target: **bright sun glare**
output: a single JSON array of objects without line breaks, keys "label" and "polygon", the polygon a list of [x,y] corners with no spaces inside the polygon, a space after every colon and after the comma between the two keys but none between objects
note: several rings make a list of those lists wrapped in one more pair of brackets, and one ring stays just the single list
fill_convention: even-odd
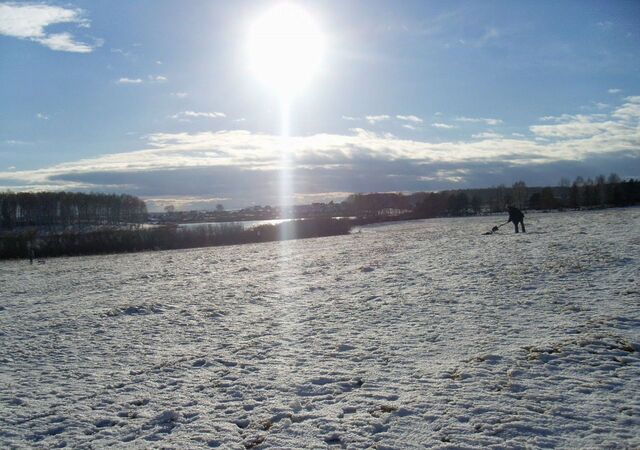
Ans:
[{"label": "bright sun glare", "polygon": [[307,85],[318,68],[323,57],[325,42],[324,36],[318,25],[311,15],[299,6],[289,3],[280,3],[265,12],[251,25],[249,39],[249,61],[251,69],[257,78],[264,82],[269,87],[276,90],[284,100],[288,100]]}]

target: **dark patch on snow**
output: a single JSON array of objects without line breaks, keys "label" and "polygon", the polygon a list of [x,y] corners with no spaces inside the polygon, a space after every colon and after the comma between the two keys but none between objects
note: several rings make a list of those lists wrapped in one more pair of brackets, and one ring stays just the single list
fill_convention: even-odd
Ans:
[{"label": "dark patch on snow", "polygon": [[242,429],[244,429],[248,427],[250,423],[249,419],[245,419],[239,419],[234,421],[235,425]]},{"label": "dark patch on snow", "polygon": [[159,314],[163,312],[163,308],[159,305],[152,304],[150,305],[132,305],[125,307],[116,308],[112,309],[105,314],[108,316],[114,317],[124,315],[140,315]]},{"label": "dark patch on snow", "polygon": [[111,427],[116,425],[117,423],[116,421],[106,418],[108,419],[103,419],[97,420],[94,424],[96,427],[100,428]]},{"label": "dark patch on snow", "polygon": [[342,442],[340,437],[337,433],[333,433],[328,436],[324,438],[324,442],[328,445],[341,445]]},{"label": "dark patch on snow", "polygon": [[263,443],[267,436],[259,435],[245,441],[243,446],[247,449],[252,449],[258,446]]}]

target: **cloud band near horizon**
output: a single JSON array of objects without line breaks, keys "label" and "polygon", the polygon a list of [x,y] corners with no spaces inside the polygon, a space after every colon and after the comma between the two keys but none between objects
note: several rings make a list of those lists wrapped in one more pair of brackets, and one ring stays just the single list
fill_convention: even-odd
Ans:
[{"label": "cloud band near horizon", "polygon": [[[640,96],[630,96],[608,113],[543,117],[540,124],[531,125],[527,134],[508,137],[489,129],[466,140],[438,143],[400,138],[355,127],[350,134],[318,134],[290,138],[287,147],[291,149],[294,172],[293,181],[294,195],[287,203],[332,199],[349,192],[394,191],[413,191],[471,187],[484,187],[523,179],[529,184],[556,184],[561,177],[586,176],[615,171],[622,176],[635,177],[640,174]],[[147,148],[138,151],[115,153],[34,170],[0,172],[0,189],[35,190],[53,189],[127,192],[147,198],[207,198],[233,206],[256,204],[278,204],[277,190],[282,142],[279,136],[254,133],[244,130],[190,133],[157,133],[147,136]]]}]

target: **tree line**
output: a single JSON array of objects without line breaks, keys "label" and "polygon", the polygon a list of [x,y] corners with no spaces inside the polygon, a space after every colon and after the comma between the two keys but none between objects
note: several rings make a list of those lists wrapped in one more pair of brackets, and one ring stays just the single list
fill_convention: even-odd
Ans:
[{"label": "tree line", "polygon": [[113,225],[137,223],[144,223],[147,218],[147,210],[145,202],[137,197],[125,194],[82,193],[64,192],[23,192],[19,193],[5,192],[0,194],[0,227],[4,229],[11,229],[24,226],[47,227],[56,227],[92,225]]},{"label": "tree line", "polygon": [[275,225],[263,225],[245,230],[240,224],[220,224],[181,228],[174,226],[161,226],[136,229],[114,228],[102,228],[86,232],[70,231],[37,236],[34,230],[26,230],[20,233],[0,237],[0,259],[24,258],[31,254],[38,258],[51,257],[136,252],[141,251],[179,249],[266,242],[282,240],[298,239],[348,234],[353,224],[347,219],[320,218],[307,220],[286,222]]},{"label": "tree line", "polygon": [[354,216],[365,221],[380,221],[393,217],[397,219],[425,218],[470,215],[503,212],[508,204],[523,209],[545,210],[567,208],[575,209],[601,207],[616,207],[640,204],[640,180],[622,180],[614,173],[608,177],[601,175],[594,179],[577,177],[573,183],[565,179],[561,180],[560,186],[529,187],[521,180],[509,187],[502,185],[489,188],[453,190],[427,193],[423,192],[410,194],[388,193],[352,194],[343,203],[343,213]]}]

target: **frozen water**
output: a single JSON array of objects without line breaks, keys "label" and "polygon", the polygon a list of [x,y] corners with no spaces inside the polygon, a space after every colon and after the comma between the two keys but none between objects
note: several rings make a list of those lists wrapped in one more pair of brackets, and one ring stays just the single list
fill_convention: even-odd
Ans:
[{"label": "frozen water", "polygon": [[526,219],[528,233],[515,235],[508,226],[491,236],[482,235],[503,218],[442,219],[372,226],[352,235],[290,242],[285,253],[277,243],[108,256],[52,259],[42,266],[22,261],[0,262],[0,446],[4,448],[46,447],[283,448],[395,448],[640,447],[640,208],[577,213],[531,214]]}]

